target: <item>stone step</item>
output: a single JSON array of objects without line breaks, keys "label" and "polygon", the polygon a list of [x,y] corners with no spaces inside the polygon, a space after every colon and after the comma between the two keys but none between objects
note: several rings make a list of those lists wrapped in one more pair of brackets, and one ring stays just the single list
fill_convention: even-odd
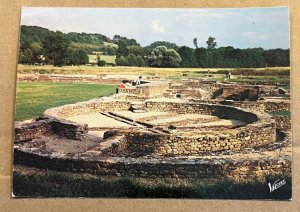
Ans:
[{"label": "stone step", "polygon": [[145,110],[146,106],[144,103],[138,104],[134,103],[136,104],[131,104],[130,108],[128,109],[132,111],[135,110]]},{"label": "stone step", "polygon": [[135,113],[146,113],[148,111],[141,109],[133,109],[132,112]]}]

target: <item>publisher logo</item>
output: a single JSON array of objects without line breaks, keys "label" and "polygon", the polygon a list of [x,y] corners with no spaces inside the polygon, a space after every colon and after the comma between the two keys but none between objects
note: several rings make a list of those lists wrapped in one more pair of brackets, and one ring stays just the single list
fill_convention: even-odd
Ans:
[{"label": "publisher logo", "polygon": [[286,184],[286,180],[285,179],[281,180],[280,179],[276,180],[272,185],[270,182],[268,184],[270,192],[271,193],[281,187]]}]

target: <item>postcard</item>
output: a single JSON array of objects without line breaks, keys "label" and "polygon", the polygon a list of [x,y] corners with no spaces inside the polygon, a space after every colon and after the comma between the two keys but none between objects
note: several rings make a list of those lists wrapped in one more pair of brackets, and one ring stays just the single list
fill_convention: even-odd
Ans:
[{"label": "postcard", "polygon": [[175,8],[121,8],[23,7],[21,18],[16,93],[16,103],[13,178],[13,197],[32,197],[164,198],[219,199],[253,199],[292,200],[292,153],[290,101],[290,46],[289,7],[183,9]]}]

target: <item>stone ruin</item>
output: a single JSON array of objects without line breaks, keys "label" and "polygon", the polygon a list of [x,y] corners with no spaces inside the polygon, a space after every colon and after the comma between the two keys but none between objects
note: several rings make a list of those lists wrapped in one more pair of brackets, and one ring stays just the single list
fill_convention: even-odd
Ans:
[{"label": "stone ruin", "polygon": [[290,118],[286,116],[270,116],[269,112],[289,111],[290,103],[289,98],[276,98],[276,87],[272,85],[250,85],[228,84],[195,80],[174,81],[155,81],[135,87],[121,90],[116,94],[109,97],[96,98],[89,101],[66,105],[46,110],[43,116],[29,123],[17,123],[15,129],[14,163],[60,171],[81,172],[103,175],[126,176],[160,178],[220,178],[238,180],[260,178],[270,174],[291,174],[291,127]]}]

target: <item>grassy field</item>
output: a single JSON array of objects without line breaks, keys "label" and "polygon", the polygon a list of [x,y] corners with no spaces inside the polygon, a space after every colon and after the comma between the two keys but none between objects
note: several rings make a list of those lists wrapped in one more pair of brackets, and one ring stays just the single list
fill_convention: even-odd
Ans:
[{"label": "grassy field", "polygon": [[87,49],[92,48],[90,49],[95,49],[99,48],[99,46],[95,44],[82,43],[76,42],[71,42],[70,46],[75,48],[82,49]]},{"label": "grassy field", "polygon": [[[139,67],[108,67],[86,66],[68,66],[64,67],[42,66],[18,65],[18,73],[28,74],[32,73],[51,74],[76,74],[99,75],[133,75],[134,77],[138,75],[147,76],[152,76],[157,75],[162,78],[173,79],[184,79],[188,78],[193,79],[202,79],[204,78],[208,80],[219,81],[225,81],[225,72],[230,71],[232,74],[232,79],[226,81],[236,82],[255,83],[265,83],[269,82],[278,83],[284,84],[288,86],[290,83],[290,76],[289,78],[290,68],[288,67],[265,68],[249,69],[232,69],[194,68],[161,68]],[[107,61],[112,60],[114,56],[105,56]],[[100,59],[105,59],[103,54]],[[91,55],[95,57],[97,55]]]},{"label": "grassy field", "polygon": [[[104,60],[107,63],[115,64],[116,55],[115,57],[115,54],[114,56],[108,55],[100,55],[100,60]],[[89,54],[88,57],[89,55],[89,62],[92,63],[97,63],[97,55],[93,55]]]},{"label": "grassy field", "polygon": [[22,120],[31,119],[39,116],[43,114],[46,109],[63,105],[92,99],[93,98],[101,96],[107,96],[112,94],[115,92],[116,86],[112,85],[85,84],[57,83],[17,83],[16,106],[16,115],[15,120],[19,121]]},{"label": "grassy field", "polygon": [[[47,197],[108,197],[143,198],[190,198],[213,199],[291,199],[291,178],[288,176],[272,176],[266,177],[265,181],[261,181],[255,180],[251,182],[244,181],[239,183],[226,180],[208,179],[157,179],[118,177],[103,177],[87,174],[75,174],[67,172],[44,171],[38,170],[33,172],[27,169],[25,173],[21,171],[14,171],[13,178],[13,191],[14,195],[19,196],[38,197],[36,196]],[[278,179],[285,179],[287,183],[284,187],[276,190],[270,194],[267,182],[273,182]]]},{"label": "grassy field", "polygon": [[[224,74],[223,71],[230,71],[234,75],[238,75],[239,72],[244,73],[246,69],[249,74],[249,69],[211,68],[162,68],[140,67],[107,67],[85,66],[75,66],[55,67],[48,65],[42,66],[22,65],[18,65],[18,73],[33,73],[42,70],[46,73],[51,74],[117,74],[134,74],[149,75],[149,76],[157,74],[163,77],[172,77],[186,75],[189,77],[191,75],[201,75],[210,73],[213,74]],[[253,74],[264,72],[264,69],[270,76],[277,75],[279,71],[280,73],[285,72],[289,73],[290,69],[289,67],[278,67],[274,68],[263,68],[253,69],[256,71],[252,71]]]},{"label": "grassy field", "polygon": [[113,47],[117,48],[118,46],[118,45],[114,43],[106,42],[104,40],[103,45],[109,47]]},{"label": "grassy field", "polygon": [[70,46],[73,47],[78,48],[87,49],[91,48],[92,49],[96,49],[103,46],[110,47],[116,47],[117,49],[118,45],[116,44],[107,42],[103,42],[103,45],[92,44],[86,43],[75,42],[71,42]]}]

